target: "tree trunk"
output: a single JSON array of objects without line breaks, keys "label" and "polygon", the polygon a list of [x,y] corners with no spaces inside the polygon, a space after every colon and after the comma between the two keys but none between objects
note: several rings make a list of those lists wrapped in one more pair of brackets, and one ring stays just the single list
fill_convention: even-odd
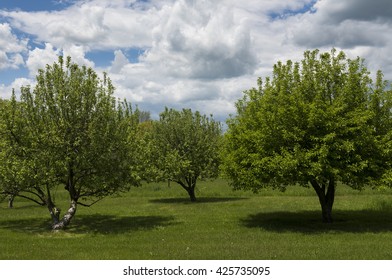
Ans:
[{"label": "tree trunk", "polygon": [[195,189],[194,187],[189,187],[188,186],[187,191],[190,197],[190,199],[192,202],[196,202]]},{"label": "tree trunk", "polygon": [[13,204],[15,196],[14,195],[10,195],[8,201],[8,208],[13,208]]},{"label": "tree trunk", "polygon": [[59,222],[60,218],[60,209],[55,206],[52,202],[51,202],[47,204],[47,206],[51,216],[53,224],[55,224]]},{"label": "tree trunk", "polygon": [[69,224],[71,220],[74,216],[76,212],[77,207],[77,203],[75,200],[71,200],[70,207],[60,222],[59,220],[58,222],[53,224],[52,229],[55,230],[61,230],[66,228]]},{"label": "tree trunk", "polygon": [[331,176],[328,183],[328,187],[326,184],[320,184],[315,180],[311,180],[311,184],[312,186],[315,190],[318,196],[321,205],[322,213],[322,218],[324,223],[332,223],[332,209],[334,202],[336,185],[335,184],[334,178]]},{"label": "tree trunk", "polygon": [[189,195],[190,199],[192,202],[196,202],[195,190],[196,184],[196,179],[192,180],[193,181],[186,179],[187,185],[184,182],[180,181],[176,181],[176,183],[177,183],[183,187],[187,192]]},{"label": "tree trunk", "polygon": [[60,218],[60,209],[56,207],[56,206],[53,201],[52,198],[49,186],[47,184],[46,188],[46,192],[47,192],[45,199],[45,204],[46,204],[52,219],[52,223],[55,224],[59,222]]}]

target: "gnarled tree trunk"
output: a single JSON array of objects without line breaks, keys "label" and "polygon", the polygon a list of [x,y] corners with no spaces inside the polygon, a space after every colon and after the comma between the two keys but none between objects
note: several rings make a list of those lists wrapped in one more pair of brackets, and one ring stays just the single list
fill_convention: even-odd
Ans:
[{"label": "gnarled tree trunk", "polygon": [[321,205],[322,213],[322,218],[324,223],[332,223],[332,208],[334,203],[335,193],[336,186],[334,178],[331,176],[329,180],[328,185],[323,183],[324,184],[320,184],[315,180],[311,180],[311,184],[312,186],[315,190],[318,196]]},{"label": "gnarled tree trunk", "polygon": [[71,220],[74,216],[76,214],[77,206],[77,202],[78,198],[77,193],[75,187],[74,172],[73,165],[73,161],[70,161],[68,165],[68,178],[66,186],[65,184],[65,189],[69,192],[70,198],[71,200],[69,208],[61,220],[57,220],[59,221],[53,223],[52,229],[55,230],[60,230],[64,229],[70,224]]},{"label": "gnarled tree trunk", "polygon": [[71,220],[74,216],[76,212],[77,206],[77,201],[73,200],[71,200],[70,206],[68,210],[60,221],[55,222],[52,227],[53,230],[59,230],[63,229],[68,226]]}]

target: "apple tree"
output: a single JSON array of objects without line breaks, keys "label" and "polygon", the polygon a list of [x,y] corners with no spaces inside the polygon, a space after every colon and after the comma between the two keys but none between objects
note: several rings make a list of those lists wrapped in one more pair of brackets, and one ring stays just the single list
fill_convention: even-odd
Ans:
[{"label": "apple tree", "polygon": [[257,190],[267,187],[282,189],[297,184],[314,189],[318,197],[322,211],[323,222],[332,222],[332,210],[338,181],[358,189],[373,183],[383,177],[391,159],[382,147],[381,141],[392,142],[385,137],[389,129],[384,121],[390,121],[390,110],[382,109],[387,92],[380,72],[375,85],[372,81],[362,58],[348,59],[344,52],[337,52],[334,48],[331,52],[321,53],[317,50],[304,52],[303,61],[294,63],[290,60],[285,63],[279,62],[273,67],[272,77],[258,80],[258,87],[245,91],[243,98],[236,103],[237,114],[228,119],[228,130],[226,134],[223,156],[223,170],[234,188]]},{"label": "apple tree", "polygon": [[195,188],[198,179],[212,179],[217,177],[219,173],[219,146],[221,138],[221,124],[210,117],[201,114],[197,111],[193,112],[189,109],[184,109],[181,111],[166,108],[160,115],[160,120],[154,122],[150,131],[150,170],[152,170],[150,177],[156,180],[170,180],[175,182],[185,189],[189,196],[191,201],[196,201]]},{"label": "apple tree", "polygon": [[[109,195],[128,190],[131,185],[138,185],[140,180],[139,169],[140,157],[135,155],[138,151],[138,145],[135,139],[138,117],[128,103],[116,101],[113,95],[115,88],[105,73],[101,79],[93,69],[73,63],[70,58],[59,57],[58,62],[38,71],[37,83],[32,89],[30,86],[21,88],[20,101],[13,96],[2,114],[3,124],[2,128],[0,182],[2,193],[20,196],[47,207],[53,222],[53,229],[64,229],[74,216],[78,205],[89,206]],[[69,206],[62,218],[54,198],[54,190],[61,185],[68,193]]]}]

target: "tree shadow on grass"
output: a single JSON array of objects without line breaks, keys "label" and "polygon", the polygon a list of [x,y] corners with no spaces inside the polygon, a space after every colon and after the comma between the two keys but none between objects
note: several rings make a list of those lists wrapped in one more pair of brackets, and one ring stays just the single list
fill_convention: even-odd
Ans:
[{"label": "tree shadow on grass", "polygon": [[245,200],[250,198],[236,197],[202,197],[198,198],[195,202],[190,201],[189,197],[185,197],[181,198],[171,198],[153,199],[148,202],[154,203],[183,204],[212,203],[227,202]]},{"label": "tree shadow on grass", "polygon": [[309,234],[330,233],[337,233],[341,232],[352,233],[375,233],[388,232],[392,231],[392,211],[382,211],[381,210],[337,210],[332,213],[334,221],[332,224],[323,223],[321,217],[321,211],[282,212],[266,212],[250,215],[240,221],[243,226],[250,228],[261,228],[268,231],[279,232],[293,232]]},{"label": "tree shadow on grass", "polygon": [[48,232],[51,230],[51,225],[46,218],[32,218],[30,219],[20,219],[6,220],[0,221],[0,229],[5,229],[10,230],[15,232],[32,233],[39,234],[43,233]]},{"label": "tree shadow on grass", "polygon": [[[170,216],[131,216],[121,217],[113,215],[105,215],[95,214],[93,215],[85,215],[75,216],[68,228],[66,228],[64,232],[76,234],[120,234],[142,230],[151,230],[155,228],[164,227],[174,224],[174,218]],[[51,232],[51,224],[47,220],[34,218],[35,219],[24,219],[8,221],[0,221],[0,228],[12,230],[13,231],[39,234]]]},{"label": "tree shadow on grass", "polygon": [[87,233],[110,234],[120,234],[134,231],[147,230],[169,226],[174,224],[174,217],[170,216],[132,216],[120,217],[112,215],[97,215],[80,216],[74,221],[73,226],[67,230],[77,233]]}]

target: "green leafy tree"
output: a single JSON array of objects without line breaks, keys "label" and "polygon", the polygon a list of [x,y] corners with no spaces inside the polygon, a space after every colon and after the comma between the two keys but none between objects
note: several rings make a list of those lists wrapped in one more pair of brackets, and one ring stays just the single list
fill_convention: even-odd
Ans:
[{"label": "green leafy tree", "polygon": [[[58,62],[47,66],[45,70],[39,70],[37,77],[37,84],[33,89],[24,86],[21,90],[20,103],[13,97],[3,115],[5,122],[5,135],[0,155],[2,159],[0,176],[3,192],[21,196],[48,207],[53,223],[53,229],[61,229],[67,226],[76,212],[77,205],[90,206],[104,197],[119,192],[128,190],[129,186],[139,184],[139,157],[131,156],[139,150],[135,139],[138,117],[126,102],[117,102],[113,96],[114,88],[106,73],[101,80],[92,69],[72,63],[69,57],[65,60],[60,56]],[[68,193],[70,205],[64,216],[60,219],[60,209],[56,208],[53,191],[61,184]]]},{"label": "green leafy tree", "polygon": [[[6,128],[6,123],[4,117],[5,111],[7,108],[7,100],[0,99],[0,153],[4,148],[7,142],[5,136],[6,138],[6,132],[5,134]],[[9,203],[9,207],[12,208],[13,206],[13,196],[9,195],[8,196],[10,198]],[[3,201],[7,196],[1,192],[0,193],[0,201]],[[1,168],[2,168],[1,164],[0,167]]]},{"label": "green leafy tree", "polygon": [[219,170],[219,145],[221,137],[221,127],[220,123],[197,112],[193,112],[189,109],[184,109],[181,111],[166,108],[160,115],[160,120],[153,123],[148,134],[150,138],[150,158],[149,156],[150,169],[154,175],[155,180],[169,180],[177,183],[186,190],[189,195],[191,201],[196,201],[195,191],[197,179],[217,178]]},{"label": "green leafy tree", "polygon": [[[332,210],[335,196],[336,184],[339,181],[354,188],[361,188],[382,177],[386,169],[387,159],[380,148],[380,142],[390,127],[384,127],[385,119],[390,119],[381,108],[378,97],[384,94],[384,83],[379,75],[376,87],[372,82],[362,59],[347,59],[343,52],[337,53],[334,49],[330,52],[320,54],[318,50],[305,52],[303,60],[298,64],[287,60],[286,64],[279,62],[273,67],[273,78],[259,79],[258,87],[246,91],[243,98],[236,103],[237,114],[228,120],[228,129],[225,139],[223,172],[229,177],[233,188],[257,190],[266,186],[285,190],[287,186],[297,184],[307,187],[311,186],[317,194],[321,205],[323,222],[332,222]],[[378,138],[374,125],[380,126],[377,130],[381,130]],[[381,112],[375,114],[377,107]]]},{"label": "green leafy tree", "polygon": [[32,170],[28,168],[31,161],[26,152],[26,147],[22,147],[22,142],[26,143],[27,136],[26,131],[23,130],[24,122],[21,116],[22,111],[19,103],[16,102],[15,96],[13,92],[11,101],[7,100],[3,100],[0,115],[0,155],[1,159],[0,170],[0,194],[4,197],[9,197],[9,207],[12,208],[15,196],[18,195],[21,189],[21,185],[29,185],[32,181],[27,182],[28,177],[34,178],[34,174],[28,172]]},{"label": "green leafy tree", "polygon": [[392,111],[392,92],[390,89],[390,83],[384,80],[382,72],[378,70],[377,75],[376,82],[373,88],[373,92],[370,97],[370,103],[369,108],[372,110],[373,114],[372,124],[374,128],[374,132],[381,155],[379,155],[377,164],[382,167],[383,173],[381,179],[373,183],[382,186],[392,187]]}]

